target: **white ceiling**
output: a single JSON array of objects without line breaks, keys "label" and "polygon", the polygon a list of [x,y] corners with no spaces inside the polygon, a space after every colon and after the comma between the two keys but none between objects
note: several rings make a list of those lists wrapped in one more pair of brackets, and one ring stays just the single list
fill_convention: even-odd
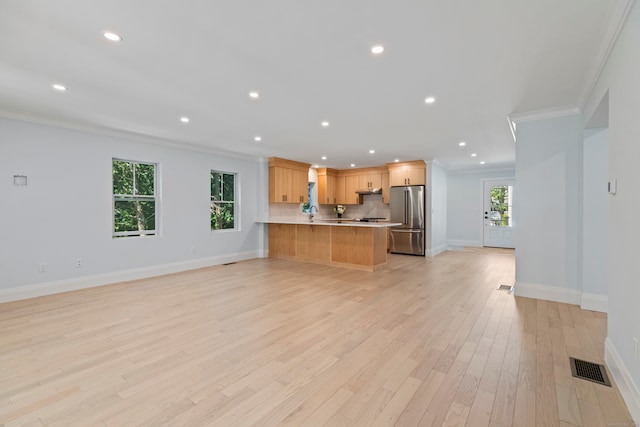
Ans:
[{"label": "white ceiling", "polygon": [[[617,0],[328,0],[312,2],[295,0],[174,1],[164,0],[9,0],[0,2],[0,115],[160,142],[167,141],[258,156],[278,156],[336,168],[382,164],[393,160],[434,159],[451,168],[488,167],[500,167],[514,163],[515,146],[505,118],[509,115],[561,107],[581,107],[596,74]],[[125,39],[118,44],[101,37],[104,30],[115,31]],[[380,56],[371,55],[370,47],[381,43],[387,50]],[[69,89],[62,93],[51,89],[53,83],[65,84]],[[431,94],[438,99],[430,106],[423,101]],[[249,99],[249,90],[261,93],[258,100]],[[189,125],[179,122],[181,115],[191,118]],[[324,120],[331,122],[327,129],[319,124]],[[254,135],[262,135],[262,142],[254,142]],[[466,140],[467,146],[461,149],[457,142]]]}]

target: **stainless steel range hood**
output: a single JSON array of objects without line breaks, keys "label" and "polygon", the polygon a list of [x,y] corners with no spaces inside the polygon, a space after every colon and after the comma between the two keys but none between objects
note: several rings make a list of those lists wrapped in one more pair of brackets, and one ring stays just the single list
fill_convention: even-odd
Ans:
[{"label": "stainless steel range hood", "polygon": [[376,194],[380,194],[382,193],[382,189],[380,188],[367,188],[365,189],[360,189],[356,190],[357,195],[358,194],[367,195]]}]

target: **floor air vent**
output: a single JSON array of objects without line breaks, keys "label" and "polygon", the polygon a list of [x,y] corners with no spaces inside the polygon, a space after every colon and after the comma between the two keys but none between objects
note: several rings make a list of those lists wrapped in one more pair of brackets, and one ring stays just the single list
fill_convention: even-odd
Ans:
[{"label": "floor air vent", "polygon": [[498,290],[505,290],[509,292],[513,291],[512,290],[512,285],[500,285],[498,288]]},{"label": "floor air vent", "polygon": [[584,379],[593,382],[611,387],[611,384],[609,380],[604,366],[603,365],[581,360],[570,357],[570,364],[573,377]]}]

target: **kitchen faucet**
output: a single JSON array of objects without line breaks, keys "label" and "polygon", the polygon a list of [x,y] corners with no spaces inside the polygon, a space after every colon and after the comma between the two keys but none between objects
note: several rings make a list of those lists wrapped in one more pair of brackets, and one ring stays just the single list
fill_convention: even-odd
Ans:
[{"label": "kitchen faucet", "polygon": [[317,214],[318,212],[318,208],[315,206],[313,205],[309,207],[309,221],[312,222],[313,220],[313,209],[315,208]]}]

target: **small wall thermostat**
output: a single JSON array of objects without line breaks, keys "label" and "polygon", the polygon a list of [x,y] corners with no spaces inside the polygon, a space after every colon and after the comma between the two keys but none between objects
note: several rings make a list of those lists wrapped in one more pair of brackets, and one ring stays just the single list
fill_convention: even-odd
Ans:
[{"label": "small wall thermostat", "polygon": [[608,193],[610,194],[615,195],[617,191],[617,179],[613,179],[613,180],[608,181],[608,187],[607,185]]}]

